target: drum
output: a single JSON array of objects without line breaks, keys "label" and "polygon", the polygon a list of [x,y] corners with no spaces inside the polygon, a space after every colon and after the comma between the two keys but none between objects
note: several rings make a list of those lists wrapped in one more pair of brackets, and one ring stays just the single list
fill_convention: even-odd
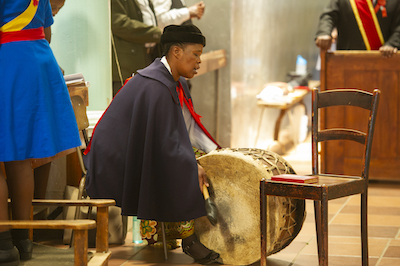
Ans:
[{"label": "drum", "polygon": [[[218,222],[214,227],[205,216],[195,220],[195,232],[206,247],[220,253],[224,264],[241,265],[249,265],[259,260],[261,256],[260,231],[260,179],[269,178],[274,174],[295,173],[291,166],[281,157],[273,152],[257,149],[220,149],[198,158],[199,164],[204,168],[210,184],[209,191],[210,196],[214,201],[218,209]],[[268,204],[267,208],[268,218],[267,255],[273,254],[285,248],[296,237],[302,226],[305,216],[305,204],[304,200],[291,199],[282,197],[268,197]]]}]

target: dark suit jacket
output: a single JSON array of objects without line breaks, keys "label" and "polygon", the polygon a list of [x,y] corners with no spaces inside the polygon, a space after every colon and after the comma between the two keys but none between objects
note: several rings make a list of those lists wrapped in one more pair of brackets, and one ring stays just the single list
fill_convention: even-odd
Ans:
[{"label": "dark suit jacket", "polygon": [[[331,0],[324,10],[320,18],[318,29],[316,36],[325,35],[330,35],[334,27],[337,27],[338,31],[338,36],[337,49],[342,50],[366,50],[366,48],[360,32],[349,0]],[[382,17],[381,9],[378,11],[377,16],[382,32],[386,44],[395,47],[400,48],[400,0],[386,0],[387,17]]]},{"label": "dark suit jacket", "polygon": [[[148,54],[144,45],[152,42],[159,43],[161,31],[157,26],[149,26],[143,23],[142,13],[136,0],[111,0],[111,27],[118,59],[122,74],[123,82],[135,72],[139,69],[145,68],[147,66],[157,57],[161,55],[159,45],[154,49],[154,53]],[[113,49],[112,54],[112,65],[113,81],[120,81],[116,62],[116,58]]]}]

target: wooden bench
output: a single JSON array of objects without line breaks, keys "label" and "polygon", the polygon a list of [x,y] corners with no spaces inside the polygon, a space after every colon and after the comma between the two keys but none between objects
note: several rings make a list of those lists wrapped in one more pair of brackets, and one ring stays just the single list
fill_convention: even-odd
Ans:
[{"label": "wooden bench", "polygon": [[[74,266],[90,265],[94,266],[103,265],[108,265],[108,260],[111,254],[108,250],[108,208],[115,205],[115,201],[107,199],[64,200],[52,199],[34,199],[32,203],[33,206],[54,206],[71,207],[75,206],[80,207],[84,206],[97,208],[97,214],[96,221],[88,219],[70,220],[26,220],[22,221],[18,220],[0,221],[0,227],[6,227],[12,229],[22,229],[26,228],[31,229],[72,229],[74,233]],[[88,248],[88,230],[96,227],[96,251],[92,259],[88,262],[87,252]]]},{"label": "wooden bench", "polygon": [[273,137],[274,141],[278,141],[280,129],[281,122],[287,111],[291,109],[298,104],[302,104],[305,108],[306,106],[303,101],[306,96],[311,92],[307,89],[296,89],[287,95],[285,99],[287,101],[275,102],[266,102],[262,100],[258,100],[257,105],[261,108],[261,112],[259,118],[257,129],[257,132],[254,145],[255,146],[257,145],[264,113],[266,108],[272,108],[279,109],[280,113],[275,123],[274,131],[274,135]]}]

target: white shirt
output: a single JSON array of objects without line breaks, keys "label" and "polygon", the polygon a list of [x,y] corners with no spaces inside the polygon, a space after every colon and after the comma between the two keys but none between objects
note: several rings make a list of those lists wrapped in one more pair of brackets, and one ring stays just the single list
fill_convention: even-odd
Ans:
[{"label": "white shirt", "polygon": [[150,26],[157,26],[157,24],[155,16],[153,12],[150,7],[148,0],[137,0],[140,9],[142,14],[143,19],[143,23],[144,23]]},{"label": "white shirt", "polygon": [[[148,0],[137,0],[140,9],[142,14],[143,22],[144,23],[150,26],[157,26],[157,22],[155,16],[155,15],[150,7]],[[152,47],[153,47],[157,44],[155,43],[145,43],[145,47],[149,48]]]},{"label": "white shirt", "polygon": [[[204,132],[199,126],[194,119],[191,114],[189,110],[185,104],[183,104],[182,112],[186,126],[192,146],[197,148],[207,153],[208,153],[217,148],[217,146]],[[161,57],[161,61],[172,75],[171,69],[165,56]]]},{"label": "white shirt", "polygon": [[[155,13],[157,19],[158,25],[161,30],[165,27],[169,25],[180,25],[185,21],[190,19],[190,15],[189,10],[187,7],[176,9],[171,9],[172,1],[170,0],[151,0],[153,4]],[[186,5],[184,1],[185,0],[180,0],[185,7]]]}]

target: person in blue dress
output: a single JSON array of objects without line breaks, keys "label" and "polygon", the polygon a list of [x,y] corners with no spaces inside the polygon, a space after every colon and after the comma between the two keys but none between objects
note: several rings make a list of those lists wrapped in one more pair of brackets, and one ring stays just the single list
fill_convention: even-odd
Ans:
[{"label": "person in blue dress", "polygon": [[[78,130],[69,95],[62,74],[49,45],[51,32],[50,27],[53,22],[52,12],[49,0],[0,0],[0,162],[4,162],[6,179],[4,173],[0,170],[0,220],[9,220],[7,198],[10,197],[12,202],[12,218],[16,220],[29,220],[34,188],[34,179],[30,159],[50,157],[64,150],[70,149],[81,145]],[[32,243],[28,238],[28,230],[24,229],[9,231],[0,228],[0,265],[18,265],[19,260],[31,259],[32,254]]]}]

